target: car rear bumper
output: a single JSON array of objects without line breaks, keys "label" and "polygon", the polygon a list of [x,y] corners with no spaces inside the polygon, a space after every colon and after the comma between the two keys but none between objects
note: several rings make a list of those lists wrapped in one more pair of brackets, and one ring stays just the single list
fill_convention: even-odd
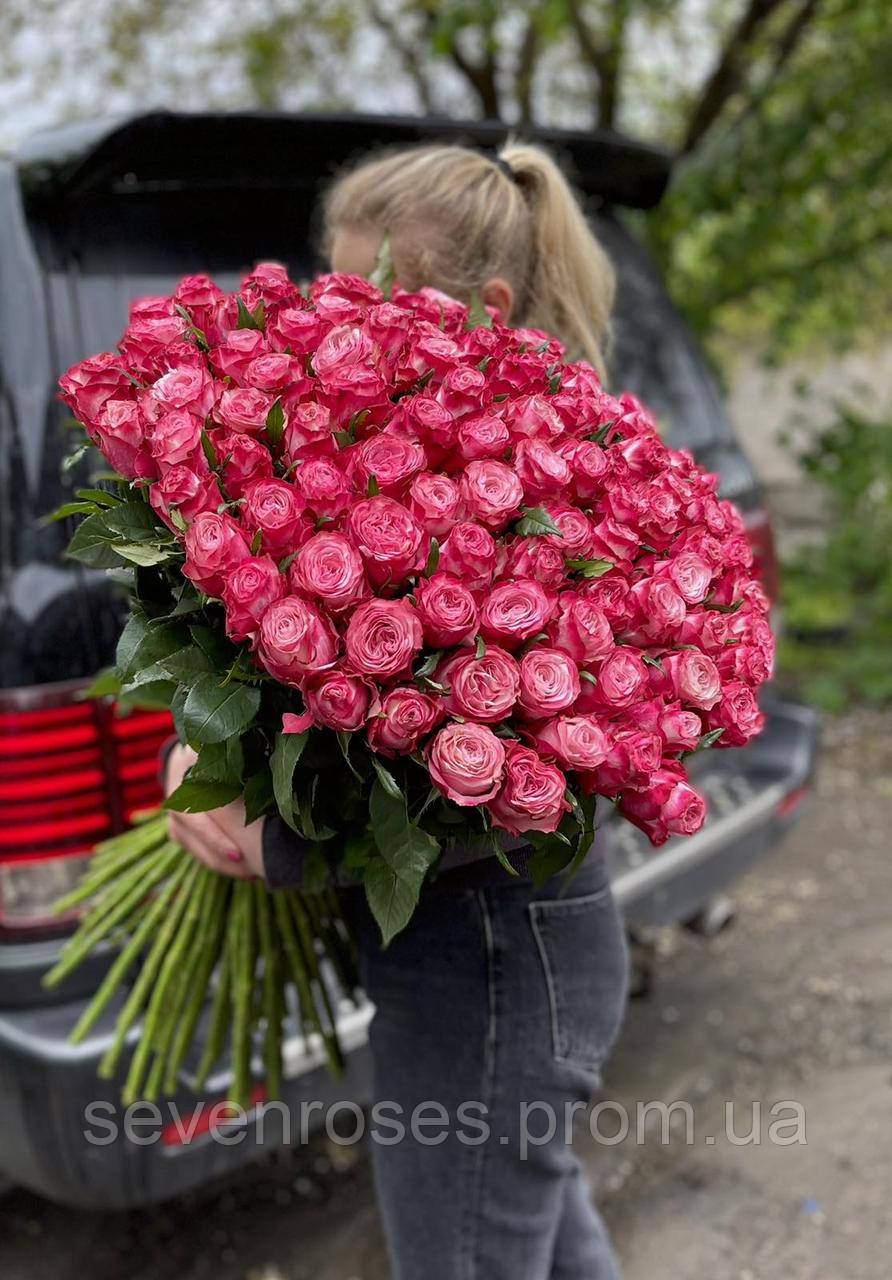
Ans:
[{"label": "car rear bumper", "polygon": [[[186,1073],[181,1093],[159,1105],[157,1120],[143,1103],[135,1114],[138,1141],[127,1136],[118,1083],[99,1080],[95,1069],[110,1039],[114,1008],[85,1043],[72,1047],[66,1039],[86,1000],[80,999],[49,1006],[0,1010],[0,1173],[55,1200],[90,1207],[126,1207],[164,1199],[231,1171],[283,1142],[281,1113],[260,1125],[261,1108],[227,1141],[214,1141],[208,1132],[185,1142],[169,1138],[177,1120],[186,1132],[199,1109],[206,1119],[211,1107],[225,1097],[228,1079],[223,1071],[197,1096]],[[710,817],[697,836],[671,841],[657,851],[628,823],[610,822],[608,854],[614,891],[630,923],[663,924],[687,920],[714,894],[740,876],[749,865],[775,845],[797,816],[814,768],[819,720],[812,711],[792,703],[772,701],[764,734],[746,750],[707,753],[696,781],[710,801]],[[366,1031],[373,1009],[367,1004],[358,1010],[346,1006],[341,1028],[348,1059],[345,1075],[333,1081],[317,1052],[296,1035],[287,1042],[284,1096],[292,1144],[301,1140],[338,1101],[367,1102],[370,1079]]]}]

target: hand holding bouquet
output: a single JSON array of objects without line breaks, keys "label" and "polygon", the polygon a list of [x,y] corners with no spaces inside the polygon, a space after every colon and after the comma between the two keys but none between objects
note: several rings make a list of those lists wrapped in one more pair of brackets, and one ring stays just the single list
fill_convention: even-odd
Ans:
[{"label": "hand holding bouquet", "polygon": [[[228,296],[205,277],[186,277],[172,296],[136,302],[118,351],[83,361],[62,379],[63,396],[116,473],[117,492],[83,491],[71,554],[128,582],[134,610],[118,647],[114,690],[122,702],[170,706],[178,733],[199,755],[167,806],[186,811],[213,809],[243,795],[248,822],[265,815],[292,828],[305,865],[304,892],[281,894],[244,882],[226,886],[169,843],[161,819],[111,843],[79,894],[99,897],[62,962],[63,973],[110,931],[124,933],[129,955],[164,928],[190,963],[191,1002],[173,999],[149,961],[134,989],[130,1019],[149,1009],[129,1093],[159,1082],[170,1088],[214,967],[223,961],[216,1053],[230,1017],[236,1042],[236,1092],[246,1093],[252,1026],[265,1024],[268,1071],[276,1071],[284,983],[296,982],[305,1023],[337,1050],[318,953],[330,953],[350,988],[349,947],[331,884],[361,882],[385,943],[404,927],[447,845],[480,845],[512,870],[500,832],[532,844],[531,871],[540,879],[580,863],[591,843],[597,796],[609,798],[656,843],[700,828],[705,804],[686,778],[685,756],[703,747],[744,744],[762,725],[754,691],[772,670],[772,636],[741,518],[687,453],[669,449],[635,397],[608,395],[590,365],[564,362],[561,345],[542,332],[510,328],[429,288],[415,294],[348,275],[321,276],[303,293],[277,264],[261,264]],[[254,979],[266,993],[258,1015]]]}]

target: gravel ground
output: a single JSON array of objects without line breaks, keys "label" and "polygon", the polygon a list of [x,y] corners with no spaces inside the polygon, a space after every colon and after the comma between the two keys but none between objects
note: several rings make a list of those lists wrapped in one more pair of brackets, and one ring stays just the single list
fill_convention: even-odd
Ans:
[{"label": "gravel ground", "polygon": [[[631,1136],[615,1144],[616,1113],[606,1108],[599,1118],[600,1143],[583,1123],[577,1142],[599,1192],[628,1280],[875,1280],[889,1275],[892,1249],[892,1147],[887,1141],[892,1093],[892,904],[892,716],[856,713],[828,727],[815,799],[784,847],[739,885],[735,926],[711,941],[671,930],[661,936],[656,994],[633,1004],[602,1095],[632,1112]],[[320,1145],[315,1151],[275,1156],[235,1184],[147,1211],[113,1215],[62,1209],[15,1190],[0,1203],[0,1275],[13,1280],[219,1280],[383,1280],[387,1278],[366,1163],[361,1156]],[[655,1117],[636,1141],[635,1103],[686,1100],[694,1112],[693,1142],[677,1109],[665,1144]],[[803,1108],[806,1144],[783,1145],[770,1141],[771,1106],[788,1099]],[[761,1105],[760,1142],[741,1146],[732,1138],[750,1130],[756,1102]],[[725,1131],[725,1104],[732,1104],[733,1135]]]}]

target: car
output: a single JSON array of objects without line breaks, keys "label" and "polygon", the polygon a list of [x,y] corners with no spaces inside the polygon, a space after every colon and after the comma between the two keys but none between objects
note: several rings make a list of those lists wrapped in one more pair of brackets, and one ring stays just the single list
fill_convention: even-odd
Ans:
[{"label": "car", "polygon": [[[0,164],[0,820],[0,1175],[60,1202],[87,1207],[125,1207],[161,1200],[231,1171],[289,1137],[283,1126],[310,1104],[355,1105],[368,1097],[367,1004],[340,1006],[347,1070],[337,1081],[327,1074],[317,1047],[295,1031],[286,1042],[285,1114],[278,1111],[264,1133],[244,1128],[226,1143],[211,1141],[212,1107],[226,1098],[229,1074],[222,1068],[199,1095],[191,1090],[188,1063],[179,1093],[153,1113],[122,1112],[117,1082],[99,1080],[95,1070],[110,1036],[115,1007],[77,1047],[66,1038],[111,958],[101,951],[53,992],[40,983],[75,921],[52,917],[50,904],[75,882],[93,846],[158,799],[157,752],[171,725],[163,709],[119,715],[110,700],[80,697],[93,674],[111,659],[126,607],[109,576],[62,558],[70,526],[39,522],[72,488],[59,469],[71,438],[65,412],[55,397],[56,378],[75,360],[115,345],[133,295],[165,292],[182,273],[208,270],[229,288],[256,259],[281,259],[299,279],[314,271],[313,212],[321,183],[342,163],[376,145],[455,137],[489,150],[505,137],[501,125],[343,115],[153,113],[61,127],[35,136]],[[612,383],[635,391],[655,410],[668,436],[721,476],[722,491],[740,506],[768,589],[777,587],[771,527],[755,475],[727,417],[706,362],[623,211],[650,208],[659,201],[671,173],[665,153],[617,134],[542,131],[533,134],[565,159],[619,273]],[[816,719],[808,709],[768,695],[766,732],[746,749],[704,753],[692,761],[711,813],[701,833],[654,851],[631,825],[612,818],[607,827],[612,884],[631,928],[706,920],[710,903],[754,861],[778,844],[808,792],[815,755]]]}]

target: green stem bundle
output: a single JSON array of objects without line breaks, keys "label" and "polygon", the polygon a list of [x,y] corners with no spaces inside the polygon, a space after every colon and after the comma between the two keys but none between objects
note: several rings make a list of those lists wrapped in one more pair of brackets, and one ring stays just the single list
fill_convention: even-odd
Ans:
[{"label": "green stem bundle", "polygon": [[225,878],[205,868],[168,837],[165,815],[160,814],[101,846],[77,889],[56,905],[59,912],[86,904],[86,914],[45,981],[51,987],[62,981],[98,947],[118,946],[117,954],[70,1036],[80,1042],[91,1032],[119,993],[125,993],[99,1071],[106,1078],[116,1075],[127,1041],[135,1042],[122,1091],[124,1103],[175,1093],[194,1044],[202,1047],[193,1086],[201,1090],[228,1050],[232,1081],[228,1096],[243,1107],[250,1107],[256,1047],[261,1052],[267,1097],[280,1096],[287,984],[295,985],[303,1031],[319,1035],[332,1071],[343,1067],[332,997],[324,970],[326,957],[345,995],[352,996],[357,986],[355,952],[332,889],[319,894],[268,890],[259,882]]}]

